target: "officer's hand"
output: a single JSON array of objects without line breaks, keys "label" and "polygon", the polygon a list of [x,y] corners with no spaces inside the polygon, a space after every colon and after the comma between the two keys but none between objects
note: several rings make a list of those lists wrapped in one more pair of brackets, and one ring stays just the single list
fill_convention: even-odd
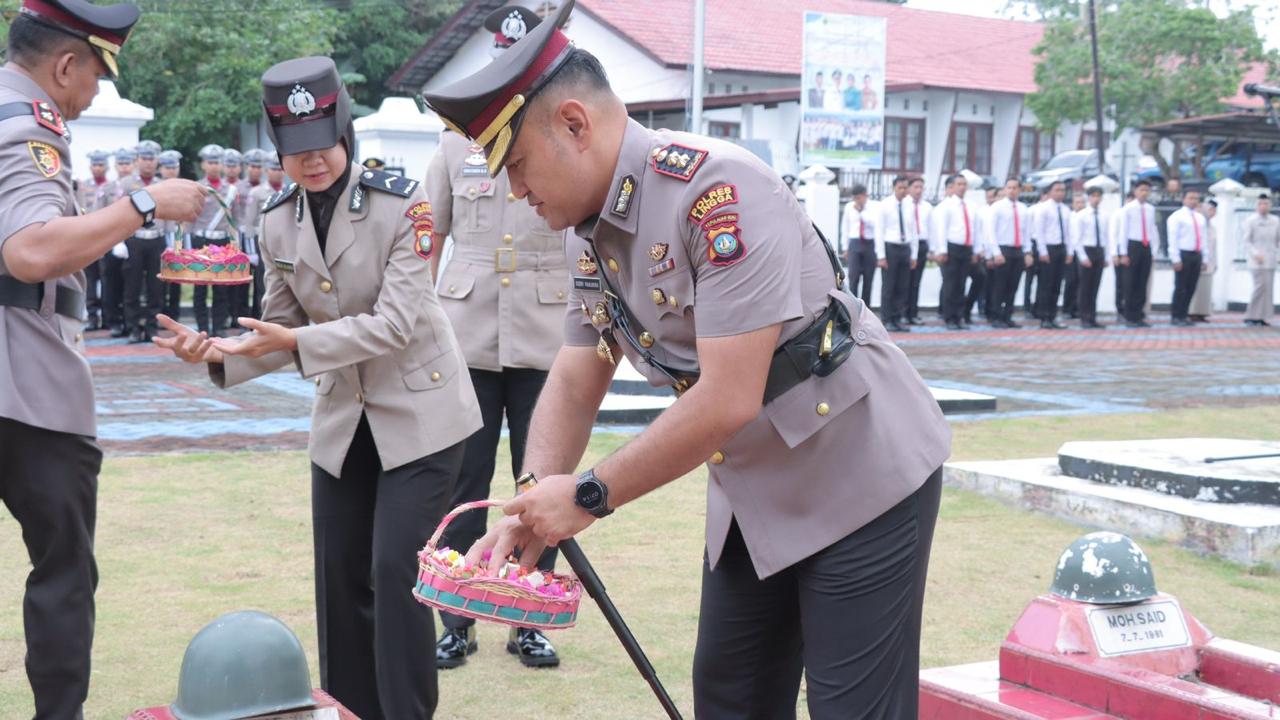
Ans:
[{"label": "officer's hand", "polygon": [[489,558],[486,570],[488,575],[494,576],[514,552],[519,551],[522,566],[531,570],[548,545],[534,534],[531,528],[524,525],[518,517],[504,517],[492,525],[486,534],[476,541],[466,553],[466,561],[469,566],[477,566],[486,556]]},{"label": "officer's hand", "polygon": [[1035,260],[1034,255],[1029,254],[1024,256],[1024,264],[1026,268],[1031,268],[1033,265]]},{"label": "officer's hand", "polygon": [[918,262],[916,258],[912,258],[910,262],[910,269],[915,270],[917,266]]},{"label": "officer's hand", "polygon": [[1069,265],[1073,263],[1074,259],[1073,255],[1068,254],[1065,258],[1065,264]]},{"label": "officer's hand", "polygon": [[253,331],[234,339],[220,338],[214,339],[214,346],[227,355],[240,355],[255,358],[282,351],[293,351],[297,349],[296,334],[294,329],[273,323],[264,322],[251,318],[242,317],[237,319],[241,326]]},{"label": "officer's hand", "polygon": [[553,475],[539,480],[536,486],[504,504],[503,513],[509,516],[518,516],[521,522],[548,546],[554,546],[560,541],[574,536],[591,525],[596,518],[575,503],[577,477],[572,475]]},{"label": "officer's hand", "polygon": [[887,259],[883,258],[877,261],[877,266],[882,269],[888,269],[888,264]]},{"label": "officer's hand", "polygon": [[1120,259],[1120,264],[1126,267],[1130,265],[1130,261],[1129,256],[1122,256]]},{"label": "officer's hand", "polygon": [[147,188],[156,205],[155,218],[163,220],[172,220],[182,222],[194,222],[203,210],[207,196],[206,188],[197,182],[176,178],[172,178],[153,185]]},{"label": "officer's hand", "polygon": [[181,324],[164,314],[159,314],[155,317],[162,327],[175,333],[172,338],[152,337],[153,342],[158,346],[172,351],[177,358],[189,363],[223,363],[223,354],[212,343],[205,332],[197,332],[191,328]]},{"label": "officer's hand", "polygon": [[1045,254],[1040,256],[1040,262],[1043,264],[1050,264],[1051,260],[1049,255]]},{"label": "officer's hand", "polygon": [[975,254],[971,256],[971,264],[977,264],[981,261],[981,256]]},{"label": "officer's hand", "polygon": [[1183,263],[1179,262],[1175,262],[1177,263],[1173,263],[1173,269],[1177,272],[1181,272],[1183,268]]},{"label": "officer's hand", "polygon": [[1080,262],[1082,267],[1088,269],[1092,268],[1092,263],[1088,258],[1084,258],[1080,260]]},{"label": "officer's hand", "polygon": [[945,265],[948,260],[948,255],[945,253],[940,253],[935,255],[935,262],[939,265]]},{"label": "officer's hand", "polygon": [[996,267],[1002,266],[1006,263],[1006,259],[1003,254],[997,254],[994,258],[993,262]]}]

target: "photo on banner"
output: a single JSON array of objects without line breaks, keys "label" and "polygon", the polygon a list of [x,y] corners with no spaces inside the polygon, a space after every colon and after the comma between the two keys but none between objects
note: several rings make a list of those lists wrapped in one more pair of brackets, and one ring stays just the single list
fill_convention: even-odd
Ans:
[{"label": "photo on banner", "polygon": [[806,11],[804,19],[803,48],[801,155],[803,165],[819,165],[866,170],[882,168],[884,143],[884,101],[886,40],[887,24],[885,18]]}]

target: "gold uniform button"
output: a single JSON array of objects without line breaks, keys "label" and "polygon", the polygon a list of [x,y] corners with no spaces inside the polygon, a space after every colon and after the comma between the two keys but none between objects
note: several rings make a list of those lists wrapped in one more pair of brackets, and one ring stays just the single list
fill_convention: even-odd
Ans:
[{"label": "gold uniform button", "polygon": [[515,202],[518,198],[513,194],[515,193],[508,193],[507,198],[508,202]]},{"label": "gold uniform button", "polygon": [[717,451],[709,458],[709,462],[714,465],[719,465],[723,463],[725,459],[725,454],[721,451]]},{"label": "gold uniform button", "polygon": [[645,348],[649,348],[652,347],[655,341],[654,337],[649,332],[645,331],[640,334],[638,340],[640,345]]},{"label": "gold uniform button", "polygon": [[511,284],[511,280],[507,277],[503,277],[500,282],[502,287],[509,287]]},{"label": "gold uniform button", "polygon": [[456,292],[456,286],[452,285],[450,285],[447,289],[448,293],[452,294]]},{"label": "gold uniform button", "polygon": [[321,282],[319,287],[322,293],[329,293],[332,289],[333,286],[331,282],[327,280]]},{"label": "gold uniform button", "polygon": [[669,305],[674,308],[679,306],[679,303],[676,297],[672,296],[668,298]]},{"label": "gold uniform button", "polygon": [[358,393],[357,392],[356,397],[357,402],[362,404],[364,401],[364,397],[362,393]]},{"label": "gold uniform button", "polygon": [[607,262],[608,268],[616,274],[619,270],[619,266],[616,260],[610,257]]},{"label": "gold uniform button", "polygon": [[477,189],[473,186],[468,189],[468,195],[471,197],[475,197],[477,194]]},{"label": "gold uniform button", "polygon": [[505,234],[503,238],[503,241],[508,244],[511,244],[513,241],[513,235],[511,234]]},{"label": "gold uniform button", "polygon": [[441,378],[441,374],[437,371],[431,373],[430,378],[433,382],[439,382]]},{"label": "gold uniform button", "polygon": [[564,299],[565,295],[564,291],[557,291],[556,295],[557,299]]},{"label": "gold uniform button", "polygon": [[321,379],[317,377],[315,380],[315,383],[318,387],[321,383]]},{"label": "gold uniform button", "polygon": [[816,413],[820,416],[827,416],[830,411],[830,407],[828,403],[824,402],[820,402],[816,407]]}]

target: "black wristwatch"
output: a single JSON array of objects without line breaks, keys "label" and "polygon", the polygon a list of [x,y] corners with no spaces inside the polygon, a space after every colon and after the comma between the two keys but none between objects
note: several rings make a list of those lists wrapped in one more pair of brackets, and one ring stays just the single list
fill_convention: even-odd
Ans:
[{"label": "black wristwatch", "polygon": [[154,200],[148,191],[144,189],[139,189],[130,194],[130,199],[135,209],[143,217],[143,227],[151,228],[153,224],[156,210],[156,205]]},{"label": "black wristwatch", "polygon": [[596,477],[593,470],[589,469],[580,475],[577,482],[575,496],[575,503],[597,518],[603,518],[613,513],[613,509],[608,507],[608,487]]}]

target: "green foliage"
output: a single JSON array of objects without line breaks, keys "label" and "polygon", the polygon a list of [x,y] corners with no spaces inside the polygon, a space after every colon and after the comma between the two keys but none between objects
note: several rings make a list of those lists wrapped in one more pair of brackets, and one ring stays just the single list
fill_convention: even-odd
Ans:
[{"label": "green foliage", "polygon": [[340,27],[335,40],[333,55],[343,73],[355,103],[375,109],[390,92],[385,82],[460,5],[460,0],[406,0],[402,1],[376,0],[348,0],[334,4],[339,13]]},{"label": "green foliage", "polygon": [[[1250,9],[1235,9],[1221,19],[1205,7],[1189,7],[1187,0],[1125,0],[1098,3],[1098,38],[1105,113],[1121,127],[1140,127],[1154,122],[1222,111],[1223,99],[1236,95],[1244,74],[1253,62],[1274,62],[1275,54],[1265,52]],[[1039,90],[1027,98],[1027,106],[1035,113],[1042,127],[1053,128],[1064,122],[1084,122],[1094,117],[1089,28],[1084,4],[1065,0],[1043,0],[1027,4],[1038,6],[1047,19],[1043,39],[1034,51],[1039,59],[1034,73]]]}]

